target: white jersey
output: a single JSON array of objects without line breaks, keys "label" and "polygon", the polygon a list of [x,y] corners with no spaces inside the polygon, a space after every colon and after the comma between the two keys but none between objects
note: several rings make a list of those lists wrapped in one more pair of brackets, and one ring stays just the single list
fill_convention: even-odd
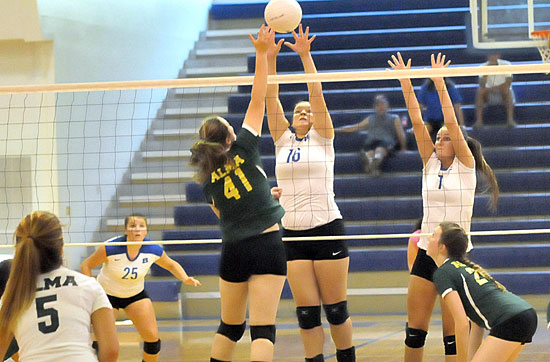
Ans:
[{"label": "white jersey", "polygon": [[[494,75],[489,75],[487,76],[486,85],[484,85],[488,88],[492,88],[503,84],[507,81],[508,78],[512,78],[512,74],[498,74]],[[497,65],[511,65],[511,62],[502,59],[498,59],[497,61]],[[487,66],[489,62],[484,62],[486,63],[481,64],[481,66]],[[484,76],[480,76],[480,80],[482,77]]]},{"label": "white jersey", "polygon": [[[422,186],[423,210],[422,233],[433,233],[439,224],[444,221],[453,222],[461,226],[466,232],[470,231],[471,220],[473,212],[476,184],[476,174],[475,167],[471,168],[467,167],[459,161],[457,156],[447,170],[441,168],[441,163],[433,152],[423,171]],[[426,251],[428,244],[428,237],[421,237],[418,246]],[[469,240],[468,251],[472,248],[471,240]]]},{"label": "white jersey", "polygon": [[32,304],[18,319],[14,334],[19,346],[20,362],[98,362],[96,353],[91,346],[91,314],[102,308],[112,308],[104,291],[95,279],[63,267],[53,271],[40,275],[38,279],[36,295]]},{"label": "white jersey", "polygon": [[334,180],[334,166],[335,156],[333,144],[333,139],[327,139],[319,135],[315,128],[312,128],[304,138],[298,138],[290,129],[286,130],[276,143],[276,175],[278,186],[282,188],[282,195],[280,199],[281,206],[285,209],[285,214],[282,220],[283,227],[290,230],[305,230],[324,225],[342,217],[334,198],[333,184]]},{"label": "white jersey", "polygon": [[[127,246],[116,246],[108,245],[109,242],[121,242],[126,241],[126,235],[108,240],[105,245],[107,260],[103,265],[97,279],[108,295],[120,298],[128,298],[136,295],[144,290],[144,280],[152,264],[156,262],[163,254],[163,248],[159,245],[142,245],[138,254],[132,261],[127,252]],[[145,242],[151,239],[145,238]]]}]

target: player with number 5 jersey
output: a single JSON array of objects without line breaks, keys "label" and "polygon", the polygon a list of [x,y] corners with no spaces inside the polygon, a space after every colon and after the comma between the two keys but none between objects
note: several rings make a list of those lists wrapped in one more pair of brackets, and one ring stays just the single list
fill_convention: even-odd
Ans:
[{"label": "player with number 5 jersey", "polygon": [[144,287],[145,278],[150,268],[154,263],[167,270],[186,285],[199,286],[200,282],[194,278],[189,277],[181,265],[168,256],[160,245],[154,244],[147,244],[109,245],[115,242],[136,242],[151,241],[146,237],[147,231],[147,220],[142,214],[132,214],[125,217],[125,235],[108,240],[105,245],[101,246],[81,264],[81,272],[91,277],[93,268],[103,265],[97,279],[105,291],[114,309],[115,319],[119,309],[123,309],[131,320],[144,341],[143,350],[143,362],[154,362],[158,360],[161,344],[158,334],[158,329],[155,314],[152,303]]},{"label": "player with number 5 jersey", "polygon": [[[36,211],[21,220],[15,231],[16,248],[12,268],[2,300],[0,311],[0,357],[4,355],[14,336],[19,344],[19,361],[60,362],[115,362],[118,356],[119,346],[111,306],[105,293],[96,280],[62,266],[63,244],[63,235],[59,218],[48,212]],[[97,355],[92,346],[91,333],[92,327],[98,343]]]},{"label": "player with number 5 jersey", "polygon": [[221,321],[212,346],[211,361],[231,361],[236,342],[242,337],[245,330],[247,298],[250,304],[251,361],[272,361],[276,332],[275,325],[276,313],[286,274],[284,250],[278,223],[285,212],[271,194],[269,184],[260,160],[259,147],[260,136],[265,112],[265,101],[267,82],[267,64],[266,53],[269,42],[273,42],[275,34],[270,27],[262,26],[256,38],[249,36],[256,49],[256,67],[250,102],[244,119],[242,128],[236,137],[232,126],[224,119],[218,116],[209,117],[203,121],[199,131],[200,140],[192,146],[191,165],[198,167],[197,178],[203,186],[204,193],[214,213],[219,217],[222,234],[222,248],[219,272],[219,285],[221,300]]}]

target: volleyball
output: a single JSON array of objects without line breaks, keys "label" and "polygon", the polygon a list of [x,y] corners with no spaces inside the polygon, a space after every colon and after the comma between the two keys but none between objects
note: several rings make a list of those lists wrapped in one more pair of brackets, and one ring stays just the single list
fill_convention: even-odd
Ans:
[{"label": "volleyball", "polygon": [[275,31],[279,33],[287,33],[295,29],[300,24],[302,17],[302,10],[299,4],[296,0],[271,0],[267,5],[264,12],[264,17],[267,24]]}]

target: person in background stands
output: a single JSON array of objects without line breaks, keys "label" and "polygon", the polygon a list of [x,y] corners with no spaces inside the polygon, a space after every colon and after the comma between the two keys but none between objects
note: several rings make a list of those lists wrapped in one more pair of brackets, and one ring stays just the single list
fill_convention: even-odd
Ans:
[{"label": "person in background stands", "polygon": [[[499,102],[504,103],[506,108],[507,120],[507,126],[512,127],[516,126],[514,119],[514,107],[515,97],[511,86],[512,84],[512,74],[499,74],[497,75],[488,75],[480,76],[479,87],[476,96],[476,122],[473,127],[479,127],[483,126],[483,110],[486,103],[492,103]],[[501,59],[499,54],[490,54],[487,61],[480,66],[485,66],[512,65],[509,61]]]},{"label": "person in background stands", "polygon": [[368,131],[367,135],[361,155],[366,173],[370,173],[375,176],[379,176],[381,172],[380,168],[385,158],[397,149],[404,151],[406,148],[406,139],[402,124],[398,116],[393,114],[388,113],[389,107],[388,99],[384,95],[378,94],[374,100],[374,105],[375,113],[369,116],[359,123],[354,125],[346,126],[335,129],[335,132],[340,133],[355,132],[364,130]]}]

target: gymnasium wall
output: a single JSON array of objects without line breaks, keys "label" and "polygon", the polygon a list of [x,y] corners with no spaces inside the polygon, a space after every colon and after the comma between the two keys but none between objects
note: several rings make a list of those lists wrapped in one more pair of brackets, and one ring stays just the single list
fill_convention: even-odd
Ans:
[{"label": "gymnasium wall", "polygon": [[[206,29],[211,0],[186,0],[182,1],[160,0],[75,1],[69,0],[7,0],[0,3],[0,84],[4,85],[164,79],[176,78],[201,31]],[[156,114],[155,108],[145,111],[112,106],[113,102],[123,99],[125,95],[117,92],[99,93],[61,94],[57,99],[53,97],[0,98],[3,103],[17,101],[20,107],[41,104],[57,104],[55,112],[44,112],[40,115],[27,112],[0,114],[0,127],[10,135],[0,141],[0,161],[11,167],[12,172],[30,179],[25,183],[30,189],[21,188],[21,200],[33,199],[22,208],[9,208],[10,229],[20,215],[32,209],[40,208],[57,212],[66,225],[65,242],[100,241],[91,239],[99,226],[105,209],[123,175],[101,167],[105,164],[128,165],[148,129],[150,118]],[[40,142],[36,141],[22,140],[22,134],[34,135],[33,126],[42,135],[56,135],[57,141],[48,143],[42,153],[58,154],[57,158],[42,156],[39,164],[59,171],[46,174],[47,186],[40,183],[42,178],[27,172],[40,169],[32,159],[19,162],[13,159],[13,151],[20,157],[35,152]],[[78,265],[83,250],[66,249],[67,264],[74,267]],[[125,152],[99,157],[99,152],[114,143]],[[16,204],[5,187],[0,202]],[[104,135],[120,135],[115,142],[105,142]],[[89,107],[85,104],[106,102],[110,105]],[[109,187],[98,187],[98,181],[108,183]],[[1,235],[5,242],[11,229]],[[13,185],[12,179],[5,178],[6,184]],[[132,122],[131,114],[140,122]],[[125,122],[118,122],[117,118],[125,118]],[[27,169],[20,170],[19,163]]]}]

